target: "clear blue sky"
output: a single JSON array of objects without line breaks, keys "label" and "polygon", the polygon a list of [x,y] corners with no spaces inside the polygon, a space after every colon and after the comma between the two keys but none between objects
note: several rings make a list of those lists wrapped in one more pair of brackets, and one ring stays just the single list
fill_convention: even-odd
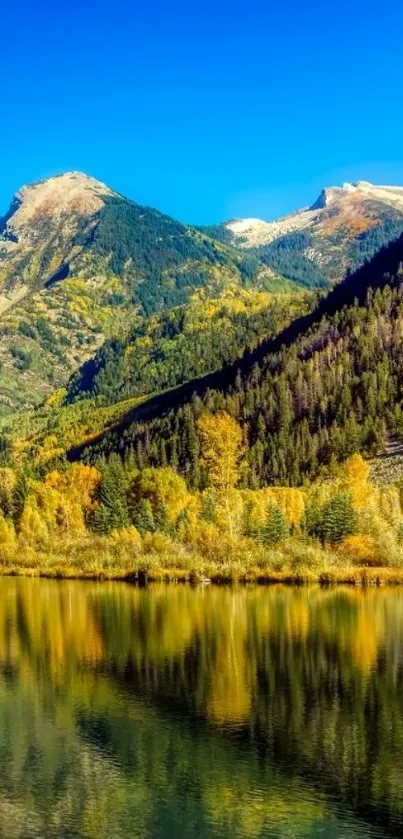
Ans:
[{"label": "clear blue sky", "polygon": [[231,217],[255,215],[271,218],[313,201],[323,185],[358,179],[403,184],[403,65],[401,54],[403,11],[401,0],[316,0],[312,2],[247,0],[233,2],[180,0],[168,2],[109,0],[52,0],[16,0],[2,4],[0,25],[1,117],[0,146],[0,212],[7,207],[12,194],[21,184],[69,169],[82,169],[131,197],[192,223],[209,223]]}]

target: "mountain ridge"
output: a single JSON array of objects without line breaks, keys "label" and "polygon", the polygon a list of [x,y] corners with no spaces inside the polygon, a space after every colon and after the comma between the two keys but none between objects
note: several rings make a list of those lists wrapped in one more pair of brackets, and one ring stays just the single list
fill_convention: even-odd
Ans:
[{"label": "mountain ridge", "polygon": [[128,330],[132,322],[166,309],[185,304],[201,288],[207,296],[218,298],[230,284],[280,290],[288,285],[275,272],[241,251],[210,239],[199,231],[151,208],[142,206],[111,189],[101,182],[81,172],[68,172],[23,187],[16,192],[9,209],[0,222],[0,410],[24,409],[39,402],[56,387],[65,386],[70,375],[93,354],[105,340]]},{"label": "mountain ridge", "polygon": [[352,183],[345,183],[340,187],[324,187],[312,205],[300,209],[272,221],[256,218],[236,219],[208,229],[211,235],[230,243],[249,253],[290,279],[300,281],[307,285],[323,285],[340,281],[348,270],[354,271],[367,259],[371,258],[378,249],[403,233],[403,188],[398,186],[374,185],[367,181],[359,181]]}]

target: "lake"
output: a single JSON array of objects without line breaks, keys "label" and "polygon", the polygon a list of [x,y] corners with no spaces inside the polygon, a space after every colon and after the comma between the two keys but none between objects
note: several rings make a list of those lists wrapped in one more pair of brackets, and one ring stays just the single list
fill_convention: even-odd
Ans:
[{"label": "lake", "polygon": [[93,583],[0,578],[0,836],[29,838],[154,839],[219,839],[275,837],[279,839],[357,839],[361,837],[401,837],[403,833],[403,589],[359,590],[352,589],[155,586],[143,589],[115,583]]}]

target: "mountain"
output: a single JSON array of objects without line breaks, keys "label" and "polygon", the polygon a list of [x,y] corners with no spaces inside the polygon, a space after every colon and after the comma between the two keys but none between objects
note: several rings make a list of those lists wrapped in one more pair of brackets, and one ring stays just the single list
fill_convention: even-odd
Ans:
[{"label": "mountain", "polygon": [[374,453],[383,445],[389,434],[403,432],[403,239],[402,235],[397,241],[384,248],[364,266],[335,287],[312,312],[297,319],[278,336],[265,342],[231,366],[133,406],[116,424],[100,434],[85,451],[82,446],[71,450],[70,458],[86,456],[92,459],[102,453],[129,451],[137,465],[158,465],[168,463],[180,469],[194,487],[204,483],[200,468],[197,420],[201,413],[226,411],[241,423],[247,447],[246,482],[253,487],[268,484],[297,485],[357,451]]},{"label": "mountain", "polygon": [[383,243],[403,230],[403,190],[396,187],[374,187],[364,182],[323,191],[313,206],[272,224],[251,219],[229,223],[222,228],[198,230],[128,199],[98,181],[79,172],[70,172],[22,188],[16,195],[5,217],[0,222],[0,415],[38,405],[56,389],[67,385],[67,402],[88,396],[107,406],[126,399],[144,398],[232,364],[248,349],[249,354],[314,306],[316,297],[303,292],[308,285],[328,286],[347,265],[361,262]]},{"label": "mountain", "polygon": [[262,341],[277,334],[298,315],[309,310],[313,304],[311,296],[295,290],[276,293],[245,288],[230,284],[218,297],[207,296],[205,288],[199,290],[185,304],[139,320],[126,335],[108,339],[89,360],[84,363],[72,377],[67,386],[67,402],[89,396],[97,398],[99,404],[109,404],[135,396],[142,396],[170,388],[235,361],[247,348],[252,349]]},{"label": "mountain", "polygon": [[202,233],[154,210],[137,204],[90,177],[78,172],[70,172],[23,188],[16,194],[6,215],[0,221],[0,404],[2,412],[36,405],[55,388],[65,384],[70,376],[108,339],[121,338],[154,314],[185,304],[201,289],[206,298],[219,298],[228,287],[264,291],[290,290],[291,285],[246,252],[212,240]]},{"label": "mountain", "polygon": [[237,246],[285,276],[309,286],[319,286],[324,283],[340,281],[348,271],[354,271],[366,260],[372,257],[381,247],[399,236],[403,231],[403,188],[395,186],[375,186],[363,180],[356,183],[324,189],[313,205],[272,222],[254,218],[238,219],[204,230],[221,241]]}]

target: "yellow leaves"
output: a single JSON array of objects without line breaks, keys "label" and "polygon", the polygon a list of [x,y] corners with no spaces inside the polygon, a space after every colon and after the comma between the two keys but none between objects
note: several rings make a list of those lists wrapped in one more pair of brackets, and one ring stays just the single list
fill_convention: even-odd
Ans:
[{"label": "yellow leaves", "polygon": [[348,561],[356,565],[377,565],[378,559],[375,542],[372,536],[358,533],[350,535],[344,538],[339,547],[338,552],[343,559],[348,557]]},{"label": "yellow leaves", "polygon": [[14,526],[11,520],[6,520],[2,514],[0,514],[0,547],[2,550],[7,549],[13,549],[16,544],[16,536]]},{"label": "yellow leaves", "polygon": [[94,508],[94,496],[100,484],[101,476],[99,472],[95,467],[89,466],[79,463],[74,463],[66,472],[60,473],[56,471],[48,473],[45,480],[45,485],[56,489],[68,499],[82,507],[83,511],[87,512]]},{"label": "yellow leaves", "polygon": [[387,523],[393,526],[397,525],[401,518],[402,512],[400,502],[400,494],[398,488],[394,486],[383,486],[378,489],[379,497],[379,511],[381,516],[385,519]]},{"label": "yellow leaves", "polygon": [[178,547],[166,534],[159,532],[152,533],[148,532],[144,534],[142,544],[144,553],[154,555],[177,557],[178,551]]},{"label": "yellow leaves", "polygon": [[47,276],[51,276],[57,272],[60,268],[62,264],[62,260],[60,256],[57,253],[52,256],[47,271]]},{"label": "yellow leaves", "polygon": [[136,553],[140,552],[142,548],[142,538],[136,527],[133,525],[119,531],[115,530],[109,534],[109,539],[113,542],[131,548]]},{"label": "yellow leaves", "polygon": [[14,472],[11,468],[7,467],[0,467],[0,495],[6,494],[10,494],[13,490],[15,486],[16,481],[16,477]]},{"label": "yellow leaves", "polygon": [[370,469],[366,461],[360,455],[355,454],[344,463],[342,469],[342,483],[344,488],[351,494],[354,506],[358,509],[367,507],[374,496],[374,489],[368,481],[369,477]]},{"label": "yellow leaves", "polygon": [[24,543],[37,547],[46,544],[49,534],[47,527],[42,515],[39,511],[36,502],[34,498],[29,498],[25,504],[20,523],[19,534],[20,540]]},{"label": "yellow leaves", "polygon": [[236,421],[226,413],[212,415],[207,413],[200,417],[197,423],[201,438],[202,452],[201,464],[207,471],[211,485],[219,491],[225,491],[235,486],[239,478],[239,466],[243,453],[242,430]]},{"label": "yellow leaves", "polygon": [[270,490],[274,500],[278,505],[284,516],[292,528],[298,528],[301,524],[302,519],[305,511],[304,494],[300,489],[276,487]]},{"label": "yellow leaves", "polygon": [[370,469],[367,462],[358,454],[354,454],[343,464],[342,473],[347,484],[352,485],[358,483],[362,484],[367,482],[369,477]]},{"label": "yellow leaves", "polygon": [[242,494],[244,505],[250,504],[250,525],[257,527],[261,527],[265,522],[268,508],[277,505],[280,509],[288,523],[292,529],[298,529],[301,525],[305,510],[305,502],[306,494],[303,490],[295,488],[277,487],[271,487],[258,490],[242,490]]},{"label": "yellow leaves", "polygon": [[49,473],[43,482],[33,486],[24,506],[20,526],[20,536],[23,542],[34,545],[45,542],[50,536],[65,535],[80,535],[85,533],[85,516],[95,507],[94,496],[100,481],[100,473],[93,467],[75,463],[65,472],[61,473],[55,470]]},{"label": "yellow leaves", "polygon": [[242,430],[236,421],[226,413],[211,415],[206,413],[200,417],[197,424],[200,434],[202,456],[199,463],[207,472],[210,484],[220,496],[219,503],[222,507],[231,538],[234,531],[234,512],[233,508],[234,496],[233,490],[239,479],[240,473],[240,466],[244,451]]},{"label": "yellow leaves", "polygon": [[67,392],[66,388],[59,388],[49,395],[46,400],[46,404],[53,407],[61,408],[64,402]]},{"label": "yellow leaves", "polygon": [[147,498],[154,508],[160,502],[164,503],[167,509],[170,519],[174,522],[177,518],[179,514],[189,503],[190,499],[190,495],[185,482],[181,476],[168,467],[158,469],[154,468],[147,468],[136,474],[133,479],[129,491],[129,506],[134,507],[141,498]]}]

